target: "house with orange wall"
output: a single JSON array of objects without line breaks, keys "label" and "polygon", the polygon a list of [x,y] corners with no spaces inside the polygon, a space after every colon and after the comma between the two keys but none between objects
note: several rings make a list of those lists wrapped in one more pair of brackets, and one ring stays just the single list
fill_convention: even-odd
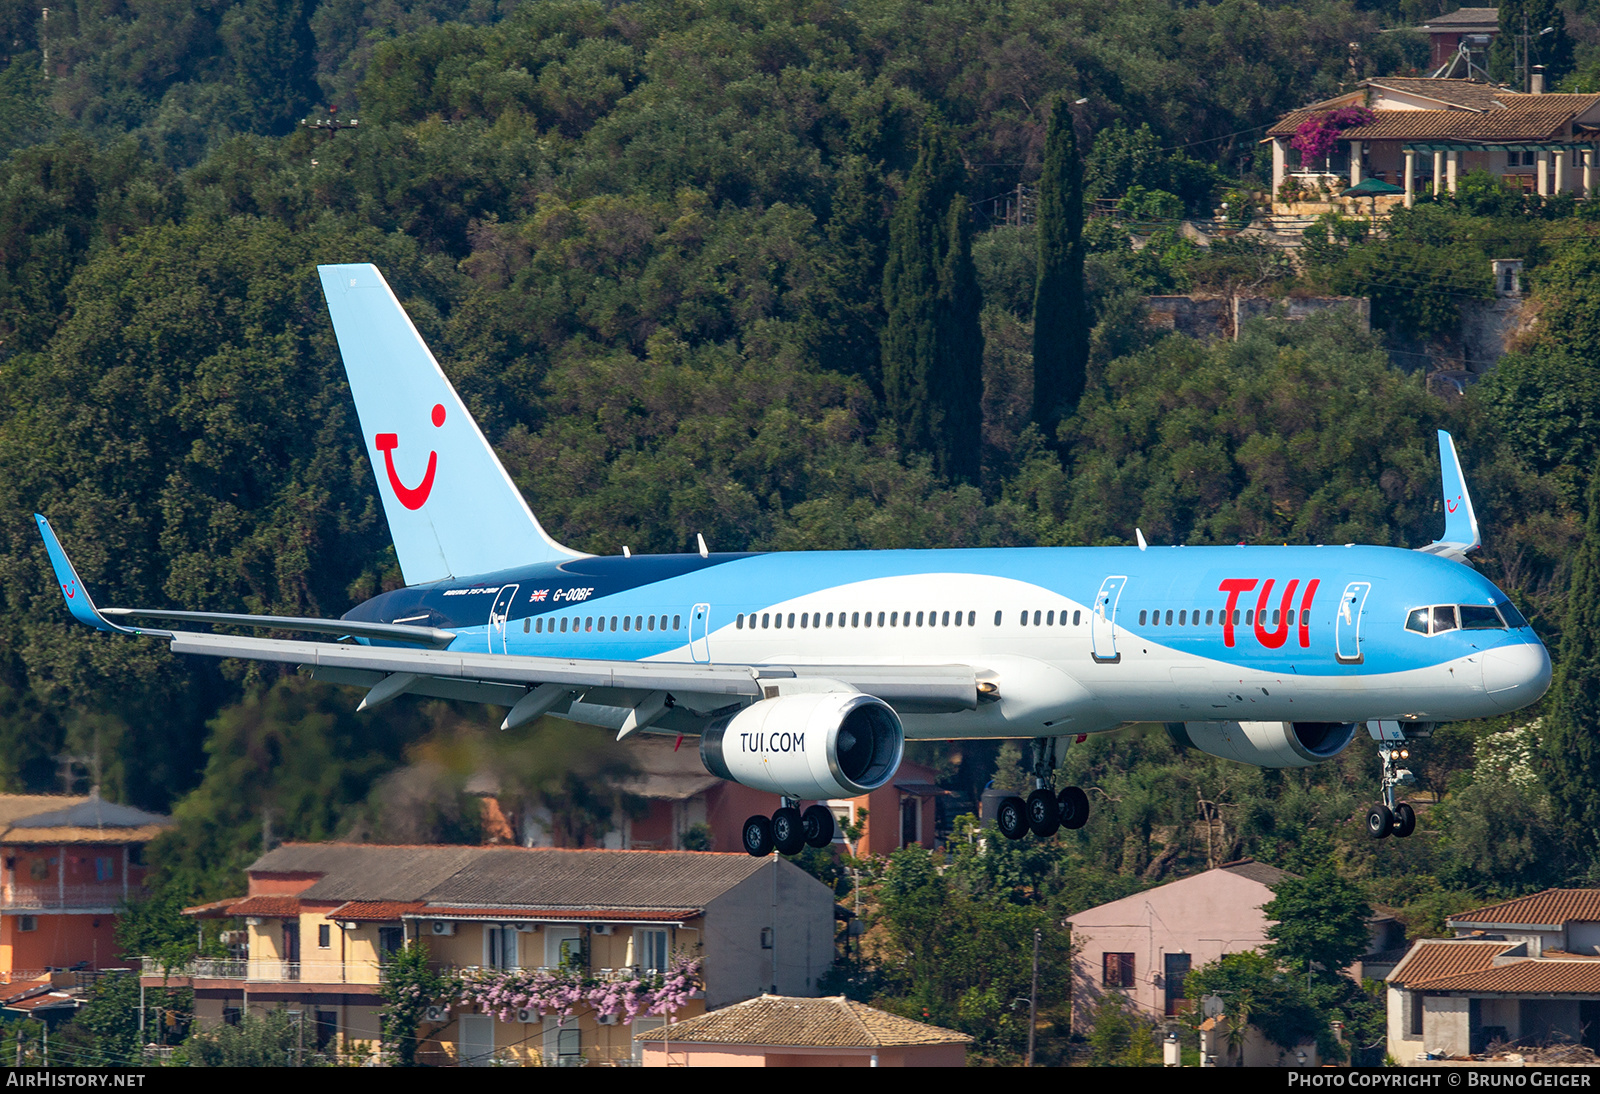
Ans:
[{"label": "house with orange wall", "polygon": [[[703,990],[675,1019],[769,992],[814,993],[834,959],[835,913],[832,891],[787,860],[701,852],[453,846],[283,844],[251,864],[247,895],[187,910],[190,915],[241,920],[234,957],[199,959],[178,970],[146,962],[144,986],[192,987],[196,1020],[204,1027],[283,1007],[303,1015],[307,1050],[347,1055],[379,1041],[383,967],[405,943],[421,941],[440,972],[478,975],[576,968],[590,980],[605,981],[666,970],[678,956],[700,961]],[[424,1062],[448,1064],[617,1063],[635,1060],[634,1032],[668,1022],[669,1016],[640,1014],[629,1024],[584,1007],[566,1020],[534,1011],[494,1012],[456,1002],[441,1005],[422,1031]]]},{"label": "house with orange wall", "polygon": [[[628,742],[630,755],[640,773],[619,787],[644,805],[642,813],[632,814],[620,808],[613,817],[610,831],[599,840],[602,846],[620,849],[681,850],[690,831],[700,824],[710,831],[712,851],[738,851],[743,822],[753,814],[771,815],[781,805],[777,796],[711,776],[701,763],[694,742],[679,743],[666,736],[644,736]],[[905,761],[887,784],[863,796],[821,802],[835,814],[837,824],[854,821],[864,808],[868,815],[858,853],[887,855],[910,843],[932,848],[937,843],[937,802],[948,793],[936,785],[937,773],[926,765]],[[530,846],[563,846],[559,822],[546,811],[528,810],[507,828],[517,842]],[[496,801],[491,811],[503,815],[502,808],[512,809],[512,803]],[[836,828],[835,845],[844,849],[847,841]]]},{"label": "house with orange wall", "polygon": [[120,964],[114,934],[117,907],[139,891],[144,882],[143,846],[172,823],[167,817],[103,800],[96,791],[86,795],[0,795],[0,983],[32,981],[48,970],[79,968],[92,970]]}]

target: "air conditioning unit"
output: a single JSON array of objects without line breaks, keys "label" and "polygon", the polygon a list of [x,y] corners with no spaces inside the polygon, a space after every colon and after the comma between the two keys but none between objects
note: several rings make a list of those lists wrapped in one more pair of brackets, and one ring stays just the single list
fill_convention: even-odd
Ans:
[{"label": "air conditioning unit", "polygon": [[619,1024],[620,1020],[620,1016],[616,1014],[602,1014],[597,1017],[598,1024],[602,1026],[614,1026]]},{"label": "air conditioning unit", "polygon": [[431,1006],[426,1008],[425,1013],[425,1021],[430,1023],[441,1024],[449,1021],[449,1008],[446,1006]]},{"label": "air conditioning unit", "polygon": [[538,1011],[533,1008],[522,1008],[517,1011],[516,1018],[517,1022],[524,1024],[533,1024],[540,1021],[540,1016]]},{"label": "air conditioning unit", "polygon": [[591,927],[592,934],[599,936],[611,936],[614,932],[615,926],[611,924],[593,924]]},{"label": "air conditioning unit", "polygon": [[522,922],[514,925],[517,933],[531,933],[536,931],[540,928],[538,924],[526,922]]},{"label": "air conditioning unit", "polygon": [[431,931],[434,936],[453,936],[456,932],[456,923],[452,921],[435,920],[431,922]]}]

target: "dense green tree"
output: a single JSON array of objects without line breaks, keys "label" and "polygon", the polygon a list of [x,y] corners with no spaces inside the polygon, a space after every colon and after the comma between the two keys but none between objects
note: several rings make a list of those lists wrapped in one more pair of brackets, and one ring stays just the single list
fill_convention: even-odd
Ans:
[{"label": "dense green tree", "polygon": [[957,482],[976,483],[979,476],[981,451],[984,341],[981,325],[982,300],[972,255],[970,211],[965,197],[958,194],[951,202],[942,227],[943,258],[938,273],[936,304],[936,353],[930,377],[930,397],[938,408],[939,427],[934,438],[936,466],[945,477]]},{"label": "dense green tree", "polygon": [[1488,61],[1489,77],[1521,91],[1529,90],[1528,81],[1534,66],[1544,66],[1547,90],[1572,69],[1574,44],[1567,31],[1565,14],[1556,0],[1501,0],[1498,9],[1499,32],[1491,46]]},{"label": "dense green tree", "polygon": [[1600,463],[1590,477],[1584,537],[1573,559],[1571,581],[1567,596],[1567,610],[1543,732],[1545,750],[1550,767],[1549,790],[1567,831],[1570,847],[1588,849],[1591,862],[1596,858],[1592,849],[1600,845],[1600,744],[1596,744],[1600,720]]},{"label": "dense green tree", "polygon": [[1047,438],[1054,438],[1058,422],[1075,411],[1087,383],[1090,324],[1085,298],[1083,225],[1084,211],[1082,166],[1078,156],[1073,114],[1065,98],[1055,101],[1046,138],[1043,171],[1039,186],[1036,235],[1038,247],[1037,276],[1033,309],[1033,419]]},{"label": "dense green tree", "polygon": [[1359,887],[1339,873],[1333,864],[1325,861],[1300,877],[1286,876],[1273,886],[1274,898],[1262,906],[1263,915],[1274,921],[1265,932],[1271,941],[1266,952],[1281,965],[1329,981],[1342,975],[1345,969],[1364,953],[1369,942],[1366,923],[1373,913]]},{"label": "dense green tree", "polygon": [[917,158],[892,219],[883,288],[886,321],[882,336],[883,382],[886,409],[902,445],[915,451],[936,452],[943,425],[941,394],[934,386],[940,376],[941,340],[941,275],[945,272],[948,243],[949,210],[960,189],[964,173],[952,139],[945,127],[932,123],[923,130]]}]

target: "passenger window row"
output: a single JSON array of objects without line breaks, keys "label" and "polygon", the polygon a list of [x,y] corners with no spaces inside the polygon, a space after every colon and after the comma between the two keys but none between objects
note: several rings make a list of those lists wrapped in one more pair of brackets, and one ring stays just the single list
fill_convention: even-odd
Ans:
[{"label": "passenger window row", "polygon": [[[1205,610],[1203,620],[1201,610],[1170,610],[1160,611],[1140,610],[1138,624],[1152,626],[1169,626],[1228,625],[1226,610]],[[1232,625],[1254,625],[1254,609],[1242,610],[1236,609],[1232,612]],[[1309,625],[1309,612],[1290,609],[1286,614],[1286,623],[1293,626],[1298,619],[1301,625]],[[1267,614],[1263,611],[1263,625],[1277,626],[1284,621],[1282,609],[1273,609],[1270,614],[1270,625]]]},{"label": "passenger window row", "polygon": [[[1441,605],[1412,609],[1407,616],[1405,629],[1421,634],[1439,634],[1455,630],[1507,629],[1507,622],[1496,607],[1481,605]],[[1516,615],[1517,622],[1512,626],[1526,626],[1526,621],[1506,604],[1507,616]]]},{"label": "passenger window row", "polygon": [[772,612],[739,614],[736,619],[736,629],[756,629],[807,628],[816,629],[837,627],[895,627],[974,626],[977,614],[972,611],[937,611],[876,612],[852,612],[841,612],[837,613],[792,613]]},{"label": "passenger window row", "polygon": [[[1031,612],[1031,625],[1036,626],[1044,625],[1049,626],[1058,625],[1065,626],[1069,624],[1068,613],[1064,610],[1059,613],[1059,624],[1057,620],[1058,613],[1054,611],[1044,612],[1037,610]],[[1075,626],[1080,625],[1082,611],[1072,611],[1070,625]],[[1021,625],[1026,626],[1030,625],[1030,611],[1023,610],[1020,616]],[[1000,613],[996,612],[996,625],[1001,622]]]},{"label": "passenger window row", "polygon": [[[607,617],[560,617],[559,622],[559,633],[568,633],[570,618],[572,632],[641,631],[676,631],[681,629],[681,615],[672,615],[670,629],[667,615],[652,616],[610,616],[608,625]],[[524,633],[558,633],[557,619],[533,618],[524,618]]]}]

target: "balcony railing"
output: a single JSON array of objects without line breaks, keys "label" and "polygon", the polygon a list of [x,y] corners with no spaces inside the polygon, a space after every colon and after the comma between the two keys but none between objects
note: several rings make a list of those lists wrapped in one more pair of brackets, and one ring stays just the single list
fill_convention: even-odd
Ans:
[{"label": "balcony railing", "polygon": [[23,912],[65,909],[102,907],[114,908],[124,900],[125,890],[121,882],[99,884],[59,886],[47,883],[35,885],[6,884],[0,887],[0,912]]},{"label": "balcony railing", "polygon": [[147,976],[182,976],[198,980],[217,979],[246,981],[255,983],[360,984],[380,984],[386,965],[372,962],[307,961],[295,962],[272,959],[195,959],[179,967],[167,969],[157,959],[146,957],[143,961],[143,973]]}]

